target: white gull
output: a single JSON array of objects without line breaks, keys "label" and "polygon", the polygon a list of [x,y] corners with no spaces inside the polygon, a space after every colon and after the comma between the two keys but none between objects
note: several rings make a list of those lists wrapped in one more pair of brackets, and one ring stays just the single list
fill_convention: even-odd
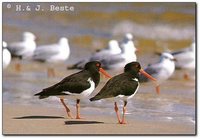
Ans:
[{"label": "white gull", "polygon": [[105,58],[101,60],[102,66],[103,67],[106,69],[119,69],[123,68],[126,64],[137,60],[137,58],[136,53],[137,49],[134,45],[133,40],[132,42],[133,37],[132,34],[128,33],[125,36],[124,40],[123,41],[120,46],[122,51],[121,52],[120,54],[116,54],[111,56],[103,57]]},{"label": "white gull", "polygon": [[70,49],[68,41],[68,39],[63,37],[61,38],[60,38],[59,42],[55,44],[44,45],[38,46],[34,52],[33,59],[38,61],[47,62],[57,62],[64,61],[68,59],[70,54]]},{"label": "white gull", "polygon": [[113,55],[120,54],[121,52],[121,50],[117,41],[115,40],[111,40],[108,42],[108,46],[105,48],[91,55],[90,57],[80,61],[73,65],[67,68],[70,69],[82,69],[87,62],[92,61],[100,61],[100,62],[106,57],[112,57]]},{"label": "white gull", "polygon": [[11,60],[11,55],[8,49],[7,48],[7,43],[3,41],[3,69],[4,69],[10,64]]},{"label": "white gull", "polygon": [[195,69],[195,54],[196,56],[195,51],[195,42],[193,42],[190,47],[183,49],[179,51],[173,52],[171,53],[177,61],[175,67],[178,69],[188,69],[192,70]]},{"label": "white gull", "polygon": [[30,32],[24,32],[22,36],[22,41],[16,42],[15,42],[8,44],[8,49],[11,53],[14,56],[22,58],[30,58],[33,54],[33,53],[36,48],[36,44],[35,40],[36,38],[34,34]]},{"label": "white gull", "polygon": [[[147,67],[145,70],[146,72],[158,80],[159,83],[161,83],[169,78],[173,75],[175,68],[175,61],[174,57],[169,53],[165,52],[163,53],[162,53],[160,57],[160,61],[158,63],[152,64],[148,66]],[[150,81],[145,76],[141,75],[140,76],[140,82],[145,82]]]}]

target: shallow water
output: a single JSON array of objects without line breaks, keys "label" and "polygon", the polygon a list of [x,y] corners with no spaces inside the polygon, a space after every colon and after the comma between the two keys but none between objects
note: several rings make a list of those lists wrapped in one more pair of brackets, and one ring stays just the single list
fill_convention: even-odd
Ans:
[{"label": "shallow water", "polygon": [[[65,63],[51,64],[44,64],[32,61],[20,61],[14,58],[8,68],[3,71],[3,102],[7,103],[29,105],[42,105],[50,107],[62,107],[58,99],[54,97],[40,100],[32,95],[40,91],[44,88],[56,83],[66,76],[78,71],[79,70],[66,70],[66,66],[71,64],[82,58],[86,57],[92,53],[97,49],[105,47],[108,40],[113,38],[121,41],[125,32],[129,32],[133,33],[135,42],[140,51],[137,55],[140,62],[143,67],[150,63],[158,62],[159,57],[153,55],[155,51],[162,51],[166,46],[172,50],[177,50],[189,46],[195,34],[195,4],[193,3],[143,3],[100,3],[96,4],[84,3],[69,3],[75,7],[75,13],[53,12],[15,12],[15,10],[6,8],[7,3],[3,3],[3,40],[9,42],[20,40],[20,36],[23,31],[31,31],[39,38],[38,45],[43,44],[53,43],[57,41],[59,37],[64,36],[69,38],[71,49],[71,54],[69,59]],[[154,86],[150,83],[146,84],[141,84],[140,89],[133,99],[129,101],[127,108],[127,118],[147,120],[173,122],[180,122],[184,124],[195,125],[195,74],[189,81],[183,79],[183,75],[186,71],[180,70],[175,72],[173,76],[161,85],[161,95],[156,95]],[[95,114],[114,115],[113,102],[105,100],[94,102],[90,102],[87,100],[82,100],[82,114]],[[48,78],[46,73],[47,67],[55,67],[56,73],[56,77],[52,78]],[[19,62],[22,64],[22,71],[17,73],[13,67]],[[94,94],[104,85],[107,79],[103,79],[95,91]],[[75,105],[75,100],[67,100],[70,105]],[[107,71],[114,75],[120,73],[120,71]],[[49,3],[40,3],[44,7],[48,7]],[[120,109],[124,105],[120,102]],[[13,8],[17,3],[12,3]],[[35,6],[32,2],[31,6]]]}]

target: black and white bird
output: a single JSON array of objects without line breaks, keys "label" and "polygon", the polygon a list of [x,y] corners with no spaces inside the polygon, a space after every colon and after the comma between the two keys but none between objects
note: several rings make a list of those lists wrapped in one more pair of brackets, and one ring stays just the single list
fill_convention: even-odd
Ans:
[{"label": "black and white bird", "polygon": [[[157,79],[159,84],[168,79],[172,76],[175,70],[175,63],[176,59],[169,53],[165,52],[161,54],[160,59],[158,63],[148,65],[144,70],[146,71],[144,72],[146,72],[152,76]],[[142,75],[140,75],[139,80],[140,78],[140,82],[148,82],[149,80],[149,79]]]},{"label": "black and white bird", "polygon": [[[114,99],[114,108],[117,115],[118,123],[123,124],[127,123],[126,122],[125,119],[126,107],[128,100],[132,98],[137,92],[139,87],[139,73],[143,74],[148,78],[156,82],[156,79],[152,77],[142,69],[141,68],[140,64],[137,62],[133,62],[126,64],[124,68],[124,73],[115,76],[109,80],[106,84],[100,91],[97,95],[91,98],[90,101],[94,101],[102,99],[110,99],[108,98]],[[118,113],[117,99],[120,99],[124,101],[123,112],[123,116],[121,121],[120,117],[119,112]]]},{"label": "black and white bird", "polygon": [[77,109],[76,119],[80,119],[80,100],[86,98],[92,93],[99,83],[100,79],[100,75],[99,72],[103,73],[106,77],[111,78],[111,76],[104,71],[101,67],[101,63],[97,61],[87,62],[83,70],[77,73],[71,75],[65,78],[61,81],[58,83],[54,85],[44,89],[40,92],[36,94],[35,95],[35,96],[39,96],[40,99],[46,98],[51,96],[55,96],[59,97],[61,102],[65,108],[67,112],[68,117],[72,118],[72,116],[70,112],[70,110],[64,102],[64,99],[67,98],[72,98],[76,99],[76,111]]},{"label": "black and white bird", "polygon": [[7,43],[3,41],[3,69],[4,69],[10,64],[11,60],[11,54],[7,48]]}]

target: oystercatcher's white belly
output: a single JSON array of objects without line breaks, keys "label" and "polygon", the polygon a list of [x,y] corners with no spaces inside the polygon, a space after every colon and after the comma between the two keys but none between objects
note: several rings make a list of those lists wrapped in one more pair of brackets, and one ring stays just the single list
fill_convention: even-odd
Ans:
[{"label": "oystercatcher's white belly", "polygon": [[79,94],[77,93],[63,92],[64,93],[67,95],[57,96],[58,97],[63,99],[68,98],[81,99],[86,98],[93,92],[95,88],[95,84],[93,80],[90,78],[89,77],[87,81],[90,83],[90,88],[89,88],[86,90],[85,90]]},{"label": "oystercatcher's white belly", "polygon": [[[138,82],[138,85],[137,88],[135,89],[135,92],[133,92],[133,94],[129,96],[125,96],[125,95],[119,95],[115,99],[120,99],[124,101],[127,101],[129,99],[133,98],[135,94],[136,94],[139,88],[139,82]],[[134,80],[137,78],[133,79]],[[138,81],[138,80],[137,80]]]}]

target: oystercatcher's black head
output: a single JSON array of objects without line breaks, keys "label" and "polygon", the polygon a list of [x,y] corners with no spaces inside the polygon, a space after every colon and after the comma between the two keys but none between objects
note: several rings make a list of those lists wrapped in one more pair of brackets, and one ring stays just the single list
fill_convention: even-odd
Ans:
[{"label": "oystercatcher's black head", "polygon": [[93,73],[99,72],[103,73],[106,77],[111,78],[111,76],[102,69],[104,68],[101,68],[101,63],[98,61],[92,61],[87,63],[86,62],[84,69],[89,71]]},{"label": "oystercatcher's black head", "polygon": [[133,62],[126,64],[124,68],[124,72],[127,73],[132,73],[130,74],[138,78],[139,73],[142,74],[148,78],[155,82],[156,86],[156,90],[159,95],[160,90],[159,87],[159,83],[158,85],[157,80],[143,70],[138,62]]},{"label": "oystercatcher's black head", "polygon": [[87,70],[97,71],[98,72],[101,67],[101,63],[97,61],[92,61],[87,63],[86,62],[84,69]]},{"label": "oystercatcher's black head", "polygon": [[137,74],[140,72],[141,67],[139,63],[137,62],[133,62],[126,64],[124,68],[124,72],[129,72]]}]

